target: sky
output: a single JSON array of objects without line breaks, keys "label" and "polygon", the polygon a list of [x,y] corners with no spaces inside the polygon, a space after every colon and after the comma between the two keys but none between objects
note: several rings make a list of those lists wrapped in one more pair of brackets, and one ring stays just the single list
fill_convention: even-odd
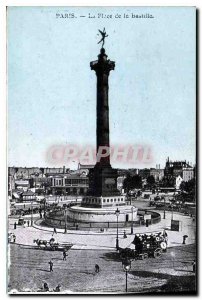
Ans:
[{"label": "sky", "polygon": [[[109,83],[109,99],[110,141],[111,145],[145,145],[152,149],[152,159],[149,163],[139,162],[135,164],[114,162],[112,167],[154,167],[157,163],[164,167],[166,159],[169,155],[170,160],[186,160],[195,164],[196,86],[195,11],[195,7],[79,7],[9,7],[7,17],[8,85],[8,166],[44,167],[49,166],[65,166],[73,168],[77,168],[77,161],[52,164],[47,158],[47,154],[53,145],[64,145],[72,144],[81,146],[90,145],[95,146],[96,140],[96,77],[95,72],[90,70],[90,62],[96,60],[100,50],[98,29],[106,29],[108,35],[104,46],[109,59],[115,62],[115,70],[110,72]],[[131,18],[132,13],[136,15],[149,14],[154,18]]]}]

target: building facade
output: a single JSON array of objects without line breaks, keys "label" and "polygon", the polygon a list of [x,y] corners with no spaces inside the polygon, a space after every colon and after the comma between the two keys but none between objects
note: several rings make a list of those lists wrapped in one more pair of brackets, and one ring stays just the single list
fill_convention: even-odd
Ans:
[{"label": "building facade", "polygon": [[170,161],[168,157],[164,171],[165,178],[166,177],[170,177],[177,178],[179,175],[183,180],[184,181],[188,181],[194,178],[194,169],[193,167],[189,165],[189,162],[183,161]]},{"label": "building facade", "polygon": [[64,175],[60,174],[62,175],[55,175],[51,177],[51,193],[54,195],[85,195],[88,189],[89,185],[89,181],[87,176],[83,176],[77,175],[76,174],[72,175],[66,174],[68,175]]}]

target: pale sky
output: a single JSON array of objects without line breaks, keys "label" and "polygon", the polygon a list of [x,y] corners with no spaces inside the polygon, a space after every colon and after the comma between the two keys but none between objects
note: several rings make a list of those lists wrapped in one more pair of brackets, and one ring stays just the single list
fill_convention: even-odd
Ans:
[{"label": "pale sky", "polygon": [[[181,7],[131,7],[100,8],[30,7],[8,7],[8,166],[36,166],[40,167],[51,166],[46,157],[47,150],[53,145],[64,145],[68,143],[82,145],[95,145],[96,139],[96,79],[95,72],[90,70],[90,61],[96,60],[100,50],[98,30],[105,27],[109,36],[106,40],[105,48],[109,59],[116,62],[115,70],[110,72],[109,85],[110,138],[111,145],[118,144],[133,144],[148,145],[152,148],[153,160],[150,165],[126,165],[114,164],[113,167],[151,167],[159,164],[164,167],[167,156],[172,160],[185,160],[195,163],[195,141],[196,137],[195,128],[195,84],[196,80],[195,67],[195,17],[196,13],[195,8]],[[74,13],[77,18],[57,18],[55,13]],[[152,14],[155,18],[131,18],[131,13],[138,14]],[[98,18],[97,13],[112,14],[113,18]],[[88,19],[89,12],[97,18]],[[121,14],[121,18],[115,18],[116,14]],[[130,16],[124,19],[124,13]],[[87,17],[81,19],[82,14]]]}]

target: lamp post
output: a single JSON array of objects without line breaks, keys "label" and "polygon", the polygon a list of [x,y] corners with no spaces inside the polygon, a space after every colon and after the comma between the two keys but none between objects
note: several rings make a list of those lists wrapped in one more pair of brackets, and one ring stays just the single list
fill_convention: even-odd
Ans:
[{"label": "lamp post", "polygon": [[122,266],[124,271],[125,271],[126,275],[126,290],[125,288],[127,294],[127,281],[128,271],[130,270],[131,266],[131,262],[128,258],[122,262]]},{"label": "lamp post", "polygon": [[163,219],[165,219],[165,195],[164,198],[164,212]]},{"label": "lamp post", "polygon": [[66,206],[64,211],[65,221],[65,229],[64,233],[67,233],[67,209]]},{"label": "lamp post", "polygon": [[131,228],[131,234],[133,234],[133,205],[131,208],[132,213],[132,217]]},{"label": "lamp post", "polygon": [[116,244],[116,249],[118,250],[119,249],[119,245],[118,232],[118,219],[120,212],[118,208],[117,209],[115,212],[115,213],[117,217],[117,231]]},{"label": "lamp post", "polygon": [[31,226],[33,226],[33,200],[32,198],[31,205]]},{"label": "lamp post", "polygon": [[171,220],[173,220],[173,203],[171,206],[172,209]]},{"label": "lamp post", "polygon": [[46,212],[46,199],[44,199],[44,218],[45,220]]}]

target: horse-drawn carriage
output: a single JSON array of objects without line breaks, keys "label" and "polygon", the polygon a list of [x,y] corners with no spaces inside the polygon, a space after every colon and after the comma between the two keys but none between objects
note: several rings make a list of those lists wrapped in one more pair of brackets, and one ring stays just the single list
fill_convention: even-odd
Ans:
[{"label": "horse-drawn carriage", "polygon": [[49,240],[44,240],[36,239],[32,241],[37,244],[38,249],[44,250],[55,251],[61,251],[68,250],[74,245],[70,243],[63,243],[63,244],[56,242],[54,238],[52,238],[48,241]]},{"label": "horse-drawn carriage", "polygon": [[143,259],[151,257],[156,258],[160,256],[161,254],[167,250],[167,234],[164,230],[163,234],[162,232],[146,234],[135,234],[134,240],[133,241],[128,247],[124,248],[119,248],[119,251],[121,258],[125,258],[140,259],[144,260]]}]

